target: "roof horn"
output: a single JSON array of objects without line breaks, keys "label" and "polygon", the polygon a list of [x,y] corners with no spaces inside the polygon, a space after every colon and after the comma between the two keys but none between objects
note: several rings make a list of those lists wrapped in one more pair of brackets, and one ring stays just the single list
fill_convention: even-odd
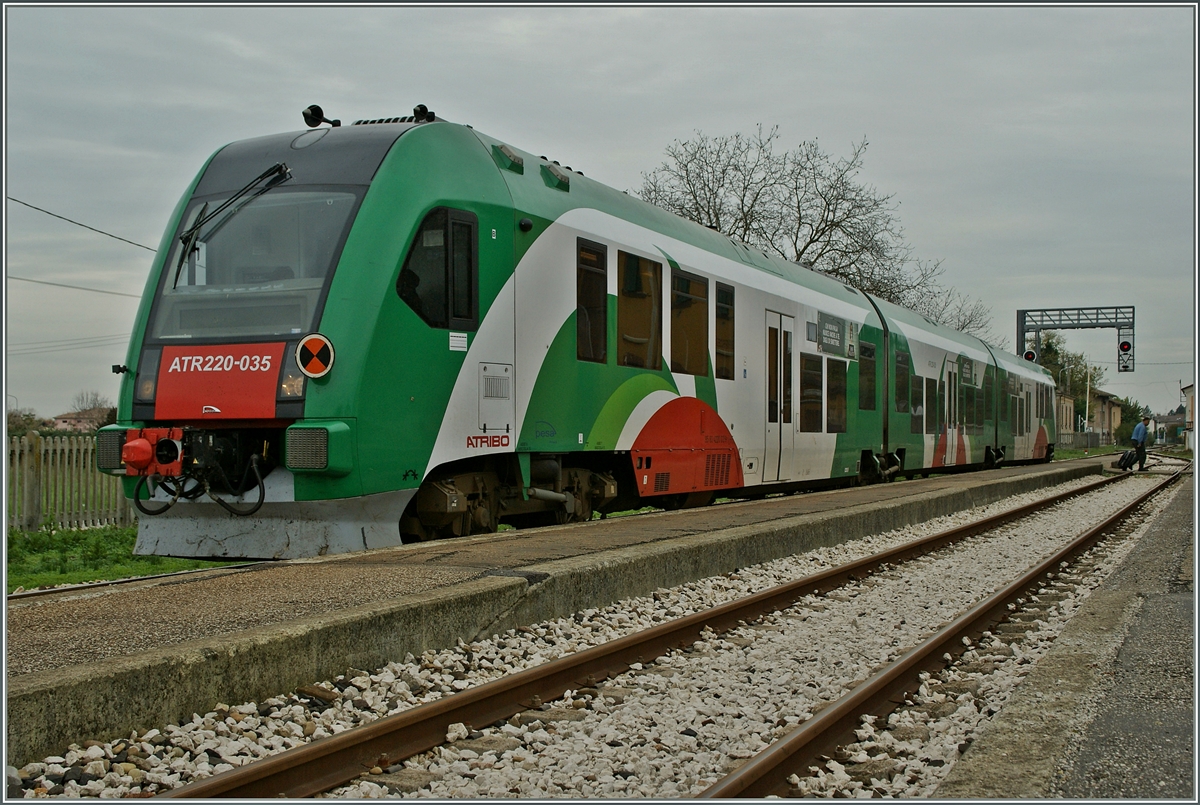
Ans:
[{"label": "roof horn", "polygon": [[338,127],[342,124],[340,120],[330,120],[324,117],[323,109],[318,105],[313,104],[306,108],[302,113],[304,121],[310,128],[314,128],[318,126],[322,123],[328,123],[333,127]]}]

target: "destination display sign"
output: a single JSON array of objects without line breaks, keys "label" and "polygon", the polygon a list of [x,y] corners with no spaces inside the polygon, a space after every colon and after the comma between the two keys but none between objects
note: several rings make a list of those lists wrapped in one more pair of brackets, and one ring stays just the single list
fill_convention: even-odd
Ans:
[{"label": "destination display sign", "polygon": [[845,336],[846,324],[844,319],[823,313],[818,313],[818,342],[820,350],[828,355],[846,356],[846,340]]}]

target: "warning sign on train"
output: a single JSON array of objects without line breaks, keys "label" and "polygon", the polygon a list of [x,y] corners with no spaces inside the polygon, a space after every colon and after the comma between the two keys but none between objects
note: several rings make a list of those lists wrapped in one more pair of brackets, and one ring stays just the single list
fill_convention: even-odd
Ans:
[{"label": "warning sign on train", "polygon": [[313,333],[302,338],[296,348],[296,360],[301,371],[307,376],[314,379],[322,377],[330,371],[334,360],[334,352],[332,344],[328,338],[318,333]]}]

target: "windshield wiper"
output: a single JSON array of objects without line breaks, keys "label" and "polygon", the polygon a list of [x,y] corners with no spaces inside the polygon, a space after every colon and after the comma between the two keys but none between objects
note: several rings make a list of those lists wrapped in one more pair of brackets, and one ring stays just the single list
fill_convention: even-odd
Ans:
[{"label": "windshield wiper", "polygon": [[[183,266],[187,258],[195,248],[195,244],[198,238],[199,228],[197,224],[187,230],[184,234],[183,243],[183,249],[176,270],[172,287],[173,291],[177,286],[178,280]],[[204,218],[204,214],[209,202],[205,202],[202,206],[197,216],[197,222]]]},{"label": "windshield wiper", "polygon": [[[172,287],[176,288],[182,268],[196,245],[201,227],[234,204],[265,179],[274,177],[268,184],[252,196],[248,201],[256,198],[291,177],[290,171],[284,162],[276,164],[262,173],[211,212],[206,215],[207,201],[201,208],[194,223],[179,236],[183,246],[176,270]],[[233,210],[208,232],[210,236],[221,227],[245,205]]]}]

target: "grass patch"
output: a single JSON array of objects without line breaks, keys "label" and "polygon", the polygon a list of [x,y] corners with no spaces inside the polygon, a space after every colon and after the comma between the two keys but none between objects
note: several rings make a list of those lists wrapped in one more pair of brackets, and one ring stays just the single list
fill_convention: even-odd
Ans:
[{"label": "grass patch", "polygon": [[1076,449],[1063,449],[1056,447],[1054,453],[1054,461],[1063,461],[1081,458],[1087,456],[1092,457],[1101,455],[1118,454],[1129,448],[1116,445],[1106,445],[1095,448],[1092,448],[1086,451],[1082,448]]},{"label": "grass patch", "polygon": [[11,593],[19,587],[27,590],[58,585],[110,580],[229,565],[237,562],[170,558],[155,556],[134,556],[132,552],[136,538],[136,527],[107,526],[98,528],[25,531],[10,530],[7,539],[7,561],[6,592]]}]

